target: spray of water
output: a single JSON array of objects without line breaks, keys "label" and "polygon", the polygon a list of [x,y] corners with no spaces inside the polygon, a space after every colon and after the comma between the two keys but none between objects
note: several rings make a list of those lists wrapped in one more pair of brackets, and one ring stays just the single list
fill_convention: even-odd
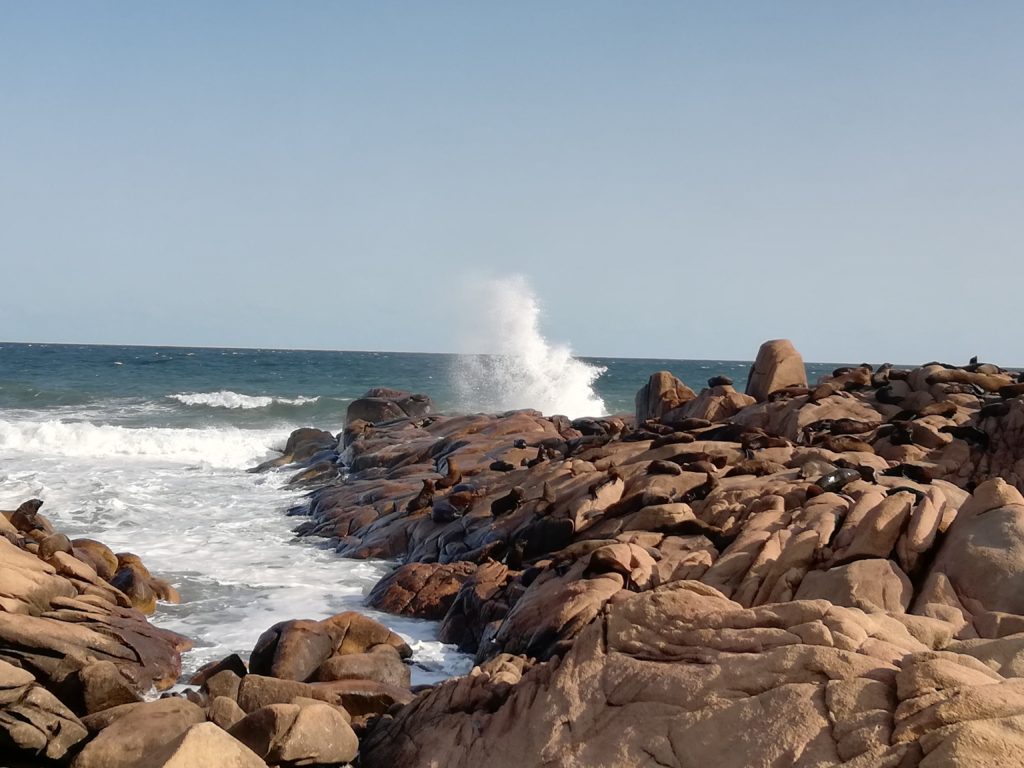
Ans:
[{"label": "spray of water", "polygon": [[526,279],[517,277],[476,281],[463,295],[477,297],[461,324],[463,328],[463,348],[486,353],[459,355],[452,372],[461,410],[495,412],[531,407],[548,415],[562,414],[571,418],[606,415],[606,406],[592,387],[605,369],[574,358],[568,346],[548,342],[540,332],[540,306]]}]

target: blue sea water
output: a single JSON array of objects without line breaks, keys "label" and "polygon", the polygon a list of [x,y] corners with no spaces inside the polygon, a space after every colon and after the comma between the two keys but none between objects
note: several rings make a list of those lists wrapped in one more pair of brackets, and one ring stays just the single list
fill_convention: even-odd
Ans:
[{"label": "blue sea water", "polygon": [[[43,512],[70,536],[88,536],[141,556],[151,570],[171,580],[184,596],[181,606],[161,605],[154,620],[194,639],[198,647],[186,657],[186,670],[231,652],[247,653],[263,629],[286,618],[322,618],[342,610],[361,609],[365,593],[392,564],[348,561],[310,540],[294,540],[289,529],[296,522],[281,513],[300,499],[282,488],[288,471],[257,475],[244,472],[280,447],[292,429],[309,425],[340,432],[348,403],[372,386],[386,386],[430,394],[438,410],[467,412],[531,407],[572,417],[632,411],[634,395],[653,371],[669,370],[698,391],[710,376],[729,375],[742,390],[750,362],[575,358],[537,338],[528,339],[522,353],[489,358],[428,354],[0,343],[0,509],[10,509],[31,496],[44,499]],[[380,617],[410,640],[415,650],[414,680],[425,683],[467,669],[468,658],[437,642],[433,623]],[[812,379],[831,371],[832,364],[807,366]]]}]

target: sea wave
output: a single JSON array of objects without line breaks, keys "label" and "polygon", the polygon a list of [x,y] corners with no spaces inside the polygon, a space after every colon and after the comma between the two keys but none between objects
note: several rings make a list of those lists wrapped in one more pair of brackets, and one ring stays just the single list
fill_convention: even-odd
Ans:
[{"label": "sea wave", "polygon": [[477,303],[470,316],[463,319],[463,343],[479,349],[494,350],[491,354],[460,355],[456,358],[452,371],[454,387],[459,395],[459,410],[492,412],[532,407],[546,414],[562,414],[571,418],[606,415],[607,407],[595,389],[595,382],[607,370],[575,358],[567,345],[549,342],[540,330],[541,305],[525,278],[516,277],[478,282],[467,294],[476,297]]},{"label": "sea wave", "polygon": [[320,396],[306,397],[301,396],[294,398],[246,395],[227,390],[222,390],[217,392],[195,393],[178,393],[167,396],[187,406],[203,406],[236,409],[251,409],[262,408],[277,404],[296,406],[319,402]]},{"label": "sea wave", "polygon": [[197,428],[132,428],[119,426],[57,420],[35,421],[0,421],[0,452],[36,455],[72,457],[119,458],[191,464],[203,464],[216,467],[247,468],[270,454],[272,448],[281,444],[283,437],[281,429]]}]

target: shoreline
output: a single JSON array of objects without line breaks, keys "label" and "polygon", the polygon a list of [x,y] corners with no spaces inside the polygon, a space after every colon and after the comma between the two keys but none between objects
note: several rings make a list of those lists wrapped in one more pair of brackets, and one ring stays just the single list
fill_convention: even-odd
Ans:
[{"label": "shoreline", "polygon": [[[123,669],[103,667],[89,645],[74,653],[74,680],[44,665],[24,666],[35,635],[23,633],[20,650],[0,645],[0,671],[18,693],[15,704],[0,702],[0,739],[26,749],[75,768],[157,765],[186,755],[196,767],[235,758],[248,767],[291,762],[325,766],[356,758],[361,768],[419,766],[827,765],[848,766],[987,765],[1024,755],[1016,719],[1024,717],[1024,514],[1024,383],[995,365],[844,369],[809,385],[800,355],[786,342],[764,344],[744,394],[721,376],[697,393],[666,372],[655,373],[637,395],[634,416],[570,419],[530,411],[452,416],[434,413],[429,397],[380,388],[350,403],[344,433],[296,429],[280,456],[251,471],[288,467],[290,489],[307,494],[296,536],[321,538],[342,557],[398,561],[372,590],[366,605],[394,615],[440,621],[440,638],[475,656],[476,669],[435,685],[410,687],[407,645],[384,625],[351,611],[315,621],[298,615],[263,632],[247,664],[235,654],[211,663],[191,678],[199,690],[142,704]],[[69,619],[63,585],[41,531],[21,517],[5,543],[18,551],[19,568],[46,575],[51,592],[22,591],[23,610],[0,614],[22,624]],[[86,579],[73,545],[59,565],[92,592],[89,621],[155,579],[106,553],[134,577]],[[4,713],[59,711],[65,737],[24,735]],[[151,660],[165,669],[181,651],[170,637]],[[137,634],[165,636],[124,607]],[[87,695],[88,685],[122,699]]]}]

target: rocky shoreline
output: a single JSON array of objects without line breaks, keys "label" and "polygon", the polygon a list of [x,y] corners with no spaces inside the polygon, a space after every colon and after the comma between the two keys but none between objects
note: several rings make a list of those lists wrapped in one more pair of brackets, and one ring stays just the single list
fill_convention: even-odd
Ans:
[{"label": "rocky shoreline", "polygon": [[284,621],[261,636],[248,663],[231,656],[193,677],[199,691],[148,703],[138,701],[144,688],[174,683],[185,640],[150,626],[142,613],[154,597],[174,597],[137,560],[59,538],[36,510],[5,514],[0,542],[0,753],[19,765],[330,765],[354,759],[363,767],[444,766],[957,766],[1024,765],[1024,385],[1018,375],[989,364],[851,367],[810,385],[793,345],[777,340],[761,346],[745,394],[717,376],[698,394],[667,373],[655,373],[637,395],[636,414],[574,420],[530,411],[460,416],[435,415],[427,397],[378,388],[351,404],[342,435],[307,428],[293,433],[281,457],[256,469],[293,465],[292,487],[308,491],[297,534],[325,538],[343,557],[395,559],[402,564],[369,595],[369,605],[386,612],[441,621],[440,638],[477,657],[474,672],[422,690],[409,689],[407,646],[384,626],[351,612],[322,621]]}]

